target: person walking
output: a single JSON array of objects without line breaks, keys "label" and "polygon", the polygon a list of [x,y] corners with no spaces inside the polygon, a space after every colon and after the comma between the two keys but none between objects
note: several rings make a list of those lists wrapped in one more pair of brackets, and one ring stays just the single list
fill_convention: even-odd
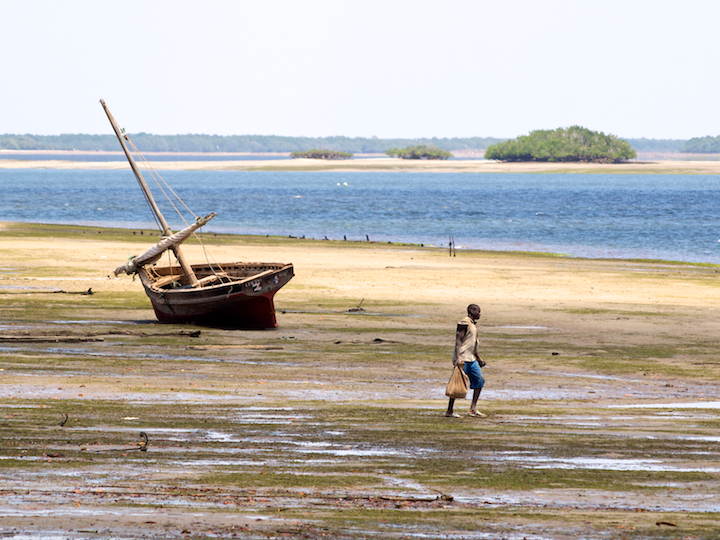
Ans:
[{"label": "person walking", "polygon": [[[477,411],[477,402],[485,382],[481,368],[487,364],[478,356],[478,330],[476,324],[481,316],[481,308],[475,304],[470,304],[467,308],[467,316],[457,323],[455,345],[452,359],[454,366],[459,366],[467,374],[473,394],[471,404],[467,415],[474,417],[486,417],[487,415]],[[454,412],[454,398],[449,398],[449,403],[445,416],[458,418],[461,416]]]}]

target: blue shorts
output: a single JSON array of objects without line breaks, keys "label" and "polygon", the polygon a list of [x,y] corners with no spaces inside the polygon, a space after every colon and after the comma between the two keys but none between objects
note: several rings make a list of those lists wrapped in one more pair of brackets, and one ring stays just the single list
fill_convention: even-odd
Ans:
[{"label": "blue shorts", "polygon": [[476,360],[469,363],[465,361],[464,368],[465,372],[469,378],[470,385],[470,389],[482,389],[485,383],[485,379],[484,378],[478,361]]}]

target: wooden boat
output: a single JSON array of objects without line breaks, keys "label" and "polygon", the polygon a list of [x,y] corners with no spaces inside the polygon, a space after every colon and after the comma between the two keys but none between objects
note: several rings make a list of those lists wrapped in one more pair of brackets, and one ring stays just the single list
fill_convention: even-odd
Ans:
[{"label": "wooden boat", "polygon": [[[115,270],[115,275],[122,273],[138,275],[159,321],[169,323],[189,323],[230,328],[262,329],[277,327],[273,295],[294,276],[293,264],[288,263],[250,263],[238,262],[189,265],[181,251],[181,243],[216,215],[215,213],[196,218],[195,222],[173,235],[125,142],[132,143],[119,127],[104,101],[100,100],[134,174],[157,221],[163,237],[157,244]],[[168,249],[174,252],[178,265],[157,266],[157,262]]]}]

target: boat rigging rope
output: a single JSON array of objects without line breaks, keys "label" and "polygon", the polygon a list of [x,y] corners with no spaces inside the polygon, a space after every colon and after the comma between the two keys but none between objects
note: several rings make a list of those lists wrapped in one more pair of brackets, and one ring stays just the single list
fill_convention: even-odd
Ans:
[{"label": "boat rigging rope", "polygon": [[152,209],[152,205],[148,196],[143,189],[141,191],[146,202],[151,211],[151,215],[152,215],[158,229],[162,231],[164,229],[163,228],[160,223],[158,218],[155,213]]},{"label": "boat rigging rope", "polygon": [[[201,246],[202,246],[206,261],[213,274],[222,282],[224,277],[230,280],[231,278],[227,277],[227,273],[207,249],[202,239],[202,232],[199,233],[195,232],[193,234],[199,241]],[[220,275],[214,270],[213,263],[218,267],[220,271]],[[209,261],[212,257],[213,262]]]},{"label": "boat rigging rope", "polygon": [[174,203],[163,187],[163,184],[172,194],[185,208],[193,217],[197,221],[197,217],[182,199],[153,168],[143,155],[139,151],[132,141],[126,136],[125,137],[136,154],[136,155],[141,161],[148,172],[151,176],[165,197],[186,225],[187,227],[189,224],[180,211]]},{"label": "boat rigging rope", "polygon": [[[190,225],[187,221],[163,187],[163,184],[193,217],[196,221],[198,218],[182,199],[162,177],[150,164],[144,156],[137,148],[127,135],[125,135],[125,141],[126,139],[136,155],[143,164],[146,170],[150,175],[169,203],[175,210],[186,226]],[[201,237],[197,233],[193,232],[193,236],[197,239],[202,247],[206,260],[211,271],[215,275],[222,281],[222,277],[215,269],[212,262],[208,259],[212,258],[216,266],[218,267],[221,274],[227,274],[221,266],[209,253]],[[151,212],[159,228],[162,229],[154,212]],[[147,195],[143,193],[149,206],[150,204]]]}]

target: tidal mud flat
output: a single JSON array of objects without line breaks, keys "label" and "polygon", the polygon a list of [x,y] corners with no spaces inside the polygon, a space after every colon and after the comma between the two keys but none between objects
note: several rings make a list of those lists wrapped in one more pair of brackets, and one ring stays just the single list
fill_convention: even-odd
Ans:
[{"label": "tidal mud flat", "polygon": [[[381,536],[389,538],[717,538],[720,527],[720,449],[719,327],[717,321],[719,267],[651,261],[591,260],[533,254],[463,251],[450,258],[445,250],[409,246],[217,235],[209,247],[216,260],[270,260],[294,262],[297,276],[276,295],[278,330],[242,331],[158,324],[138,281],[111,278],[114,267],[146,248],[148,237],[121,230],[5,223],[0,240],[0,438],[0,534],[8,538],[363,538]],[[480,328],[487,383],[479,405],[489,418],[445,418],[444,386],[449,376],[454,327],[470,301],[483,306]],[[185,251],[195,259],[205,256],[191,243]]]}]

